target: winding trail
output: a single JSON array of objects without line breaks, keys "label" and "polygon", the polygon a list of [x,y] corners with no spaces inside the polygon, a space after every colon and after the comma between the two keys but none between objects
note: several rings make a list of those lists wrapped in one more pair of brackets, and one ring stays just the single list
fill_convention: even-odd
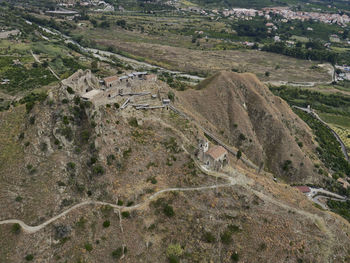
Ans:
[{"label": "winding trail", "polygon": [[65,216],[72,211],[84,206],[93,205],[107,205],[117,209],[120,211],[130,211],[139,209],[145,206],[151,201],[156,198],[160,195],[167,192],[184,191],[198,191],[214,189],[225,187],[229,187],[235,184],[231,183],[225,184],[221,184],[208,186],[189,188],[169,188],[159,191],[152,195],[145,201],[136,205],[128,207],[123,206],[119,206],[115,204],[106,202],[89,200],[84,201],[73,206],[61,213],[39,225],[35,226],[30,226],[21,220],[15,219],[11,219],[0,221],[0,225],[9,224],[14,224],[18,223],[26,233],[30,234],[35,233],[39,231],[55,221]]}]

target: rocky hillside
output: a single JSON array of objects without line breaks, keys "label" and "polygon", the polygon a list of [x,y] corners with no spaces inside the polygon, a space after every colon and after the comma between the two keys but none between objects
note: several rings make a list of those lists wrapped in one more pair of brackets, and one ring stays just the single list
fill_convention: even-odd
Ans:
[{"label": "rocky hillside", "polygon": [[[204,169],[195,156],[198,138],[205,136],[197,124],[166,108],[150,110],[137,110],[130,106],[122,110],[118,106],[126,99],[119,97],[100,106],[82,100],[79,94],[87,88],[99,88],[95,77],[88,71],[80,71],[62,84],[49,90],[48,96],[33,104],[18,105],[0,113],[0,212],[0,262],[101,262],[105,263],[120,262],[289,262],[349,262],[350,226],[344,219],[314,206],[302,193],[286,184],[274,182],[272,174],[248,169],[232,155],[228,156],[228,164],[220,173]],[[227,141],[233,144],[237,141],[236,133],[229,138],[229,127],[245,135],[238,146],[249,155],[262,151],[261,158],[268,156],[274,142],[283,142],[286,151],[288,139],[295,155],[311,149],[311,135],[306,126],[290,111],[285,103],[272,96],[253,76],[222,73],[205,82],[202,89],[175,94],[175,106],[193,115],[197,120]],[[159,81],[150,83],[144,82],[141,88],[164,98],[171,90],[165,83]],[[258,132],[258,123],[262,124],[264,120],[280,132],[266,131]],[[297,138],[305,144],[301,149],[288,132],[304,132],[304,137]],[[150,97],[139,102],[159,100]],[[254,150],[252,142],[261,142]],[[258,103],[265,106],[265,115]],[[281,149],[275,149],[285,158]],[[263,138],[271,141],[264,145]],[[200,98],[207,102],[206,107]],[[236,112],[228,114],[234,108]],[[201,115],[194,110],[201,110]]]},{"label": "rocky hillside", "polygon": [[239,74],[231,72],[221,72],[204,81],[198,85],[197,90],[189,90],[180,94],[184,108],[204,125],[208,127],[226,142],[240,149],[253,161],[259,166],[264,165],[267,170],[291,182],[313,182],[318,180],[319,176],[314,167],[315,163],[319,163],[318,159],[313,152],[315,145],[312,134],[308,126],[294,113],[286,102],[275,96],[252,74]]}]

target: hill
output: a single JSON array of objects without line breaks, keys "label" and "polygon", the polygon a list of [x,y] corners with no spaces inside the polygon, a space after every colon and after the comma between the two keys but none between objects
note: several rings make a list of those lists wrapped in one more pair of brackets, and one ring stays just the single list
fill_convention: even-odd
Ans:
[{"label": "hill", "polygon": [[[0,234],[0,262],[106,262],[238,262],[330,262],[335,258],[342,262],[348,262],[350,225],[342,218],[316,207],[298,190],[286,184],[273,181],[273,175],[263,171],[259,174],[237,161],[234,156],[228,154],[228,165],[218,172],[203,166],[195,156],[198,139],[204,136],[197,122],[221,136],[220,129],[226,129],[224,118],[228,118],[229,125],[238,121],[237,129],[245,129],[247,138],[256,140],[265,138],[270,143],[281,142],[284,147],[277,149],[278,155],[292,137],[280,123],[281,113],[304,133],[305,150],[311,148],[307,143],[310,131],[290,110],[285,103],[275,97],[252,75],[223,72],[201,83],[198,90],[174,92],[164,82],[133,80],[129,82],[134,91],[149,91],[162,99],[175,92],[174,105],[188,114],[192,112],[197,121],[191,121],[167,107],[140,111],[131,105],[123,109],[119,107],[127,97],[116,96],[89,102],[82,99],[87,89],[92,88],[104,92],[90,71],[80,71],[58,85],[50,88],[47,95],[30,107],[18,105],[0,113]],[[261,123],[260,118],[280,132],[271,130],[268,134],[275,139],[265,137],[257,132],[247,135]],[[162,101],[148,95],[133,98],[133,104],[158,104]],[[217,106],[229,111],[221,111],[222,127],[215,126],[212,117],[219,113]],[[231,112],[232,102],[245,104],[234,107],[243,121],[226,112]],[[199,113],[195,113],[202,101],[195,101],[196,96],[205,98]],[[260,142],[261,152],[273,147]],[[260,112],[262,105],[267,113],[268,117]],[[300,156],[291,141],[291,149]],[[247,147],[245,152],[248,156],[251,148]]]},{"label": "hill", "polygon": [[314,153],[315,144],[310,128],[292,111],[287,103],[280,98],[275,96],[253,74],[239,74],[231,72],[220,72],[199,84],[196,90],[188,90],[181,95],[186,108],[203,123],[208,123],[214,132],[228,143],[240,149],[257,165],[265,164],[266,169],[290,182],[313,182],[318,181],[320,177],[315,169],[314,165],[319,162],[317,157]]}]

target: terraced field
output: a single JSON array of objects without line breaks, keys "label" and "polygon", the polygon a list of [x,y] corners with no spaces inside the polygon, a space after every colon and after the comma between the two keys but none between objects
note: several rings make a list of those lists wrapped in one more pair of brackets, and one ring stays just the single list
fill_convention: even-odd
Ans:
[{"label": "terraced field", "polygon": [[343,141],[346,146],[348,151],[350,150],[350,129],[339,126],[334,125],[330,125],[332,128],[339,136]]}]

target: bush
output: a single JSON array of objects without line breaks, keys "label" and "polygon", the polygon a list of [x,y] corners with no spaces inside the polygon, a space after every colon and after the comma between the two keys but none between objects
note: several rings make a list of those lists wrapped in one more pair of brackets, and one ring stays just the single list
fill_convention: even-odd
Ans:
[{"label": "bush", "polygon": [[180,261],[179,257],[178,257],[174,255],[169,255],[171,256],[168,256],[169,263],[180,263]]},{"label": "bush", "polygon": [[27,254],[29,255],[26,255],[25,260],[28,261],[32,261],[34,258],[35,257],[31,254]]},{"label": "bush", "polygon": [[103,222],[103,226],[104,228],[108,228],[110,226],[110,222],[111,221],[107,220]]},{"label": "bush", "polygon": [[84,246],[87,251],[90,252],[94,249],[93,248],[91,244],[90,243],[86,243]]},{"label": "bush", "polygon": [[111,165],[114,160],[116,159],[114,155],[112,154],[111,154],[107,156],[107,165]]},{"label": "bush", "polygon": [[165,205],[164,206],[163,211],[165,215],[169,217],[173,217],[175,214],[175,213],[172,206],[171,206],[167,204]]},{"label": "bush", "polygon": [[14,224],[13,224],[11,229],[14,234],[19,234],[21,232],[21,228],[20,224],[16,223]]},{"label": "bush", "polygon": [[74,170],[76,166],[77,165],[73,162],[69,162],[68,164],[67,162],[67,166],[68,170]]},{"label": "bush", "polygon": [[216,239],[214,235],[210,232],[205,232],[204,235],[204,240],[208,243],[215,243],[216,241]]},{"label": "bush", "polygon": [[105,171],[104,172],[104,168],[100,165],[95,165],[97,166],[94,166],[92,170],[94,175],[103,175]]},{"label": "bush", "polygon": [[227,245],[231,243],[232,241],[232,233],[231,231],[227,229],[227,230],[224,231],[221,236],[221,241],[222,243]]},{"label": "bush", "polygon": [[242,157],[242,153],[240,149],[239,151],[238,149],[237,154],[236,156],[238,160]]},{"label": "bush", "polygon": [[130,217],[130,213],[127,211],[125,211],[121,213],[122,217],[125,218],[129,218]]},{"label": "bush", "polygon": [[117,109],[121,108],[119,107],[121,106],[117,103],[114,103],[114,107]]},{"label": "bush", "polygon": [[134,127],[138,127],[138,123],[136,118],[134,117],[133,117],[128,121],[130,122],[128,122],[130,126]]},{"label": "bush", "polygon": [[123,249],[122,247],[118,247],[117,249],[112,252],[112,256],[113,258],[118,260],[119,259],[122,257],[123,253]]},{"label": "bush", "polygon": [[67,92],[70,94],[74,94],[75,93],[73,89],[71,87],[67,87]]},{"label": "bush", "polygon": [[166,254],[168,258],[173,256],[178,257],[182,256],[183,252],[183,250],[180,244],[169,244],[166,251]]},{"label": "bush", "polygon": [[175,94],[171,91],[169,91],[168,94],[168,99],[170,99],[173,103],[175,99]]},{"label": "bush", "polygon": [[234,262],[238,262],[239,260],[239,256],[237,252],[234,252],[231,256],[231,260]]},{"label": "bush", "polygon": [[240,133],[239,138],[239,140],[243,141],[246,140],[246,136],[244,134]]},{"label": "bush", "polygon": [[35,116],[31,116],[29,120],[29,122],[32,126],[35,122]]}]

